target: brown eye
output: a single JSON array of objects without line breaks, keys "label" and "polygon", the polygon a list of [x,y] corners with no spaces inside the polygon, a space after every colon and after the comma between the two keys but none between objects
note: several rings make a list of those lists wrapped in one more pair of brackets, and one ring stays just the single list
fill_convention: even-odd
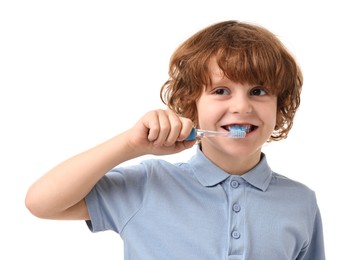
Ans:
[{"label": "brown eye", "polygon": [[221,89],[216,89],[213,93],[217,95],[228,95],[229,93],[230,92],[226,89],[220,88]]},{"label": "brown eye", "polygon": [[267,93],[264,89],[260,87],[255,87],[257,88],[253,88],[250,92],[251,95],[254,96],[262,96],[267,94]]}]

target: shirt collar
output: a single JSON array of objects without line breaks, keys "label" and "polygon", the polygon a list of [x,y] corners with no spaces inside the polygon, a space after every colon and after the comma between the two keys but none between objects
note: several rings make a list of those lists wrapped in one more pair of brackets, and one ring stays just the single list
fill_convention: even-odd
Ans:
[{"label": "shirt collar", "polygon": [[[217,166],[205,156],[198,146],[197,150],[196,155],[191,158],[189,162],[194,172],[197,179],[203,186],[207,187],[214,186],[220,183],[233,175],[231,175],[223,170]],[[252,169],[241,176],[244,180],[253,186],[265,192],[271,182],[272,171],[269,166],[267,162],[265,154],[262,153],[260,162]]]}]

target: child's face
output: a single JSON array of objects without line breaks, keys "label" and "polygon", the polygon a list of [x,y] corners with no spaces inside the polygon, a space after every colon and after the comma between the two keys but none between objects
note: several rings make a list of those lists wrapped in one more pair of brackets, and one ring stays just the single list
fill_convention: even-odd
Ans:
[{"label": "child's face", "polygon": [[236,124],[250,125],[250,131],[244,139],[219,137],[213,138],[204,138],[202,141],[203,152],[211,159],[218,160],[227,160],[227,156],[234,158],[237,157],[244,157],[244,159],[259,160],[262,145],[268,140],[276,124],[277,102],[277,97],[268,93],[265,87],[234,82],[224,76],[224,74],[213,59],[210,63],[210,69],[212,85],[205,88],[202,94],[196,103],[198,113],[199,127],[203,129],[219,131],[226,131],[229,126]]}]

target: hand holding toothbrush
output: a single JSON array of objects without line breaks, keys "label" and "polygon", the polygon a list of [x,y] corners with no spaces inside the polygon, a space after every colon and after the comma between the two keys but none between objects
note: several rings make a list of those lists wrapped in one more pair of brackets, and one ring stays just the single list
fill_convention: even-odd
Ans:
[{"label": "hand holding toothbrush", "polygon": [[234,126],[227,132],[212,131],[192,128],[193,124],[191,120],[183,117],[180,117],[170,110],[154,110],[145,114],[130,131],[134,131],[130,139],[133,147],[140,150],[144,154],[148,154],[163,155],[177,153],[189,148],[191,148],[196,141],[202,138],[209,137],[222,136],[234,138],[244,138],[246,135],[246,130],[240,126]]},{"label": "hand holding toothbrush", "polygon": [[128,140],[131,148],[136,150],[139,155],[149,154],[162,155],[172,154],[180,152],[191,147],[195,144],[196,140],[185,140],[192,130],[193,123],[189,118],[180,117],[170,110],[166,110],[158,109],[159,110],[154,110],[147,113],[135,124],[135,126],[126,132]]}]

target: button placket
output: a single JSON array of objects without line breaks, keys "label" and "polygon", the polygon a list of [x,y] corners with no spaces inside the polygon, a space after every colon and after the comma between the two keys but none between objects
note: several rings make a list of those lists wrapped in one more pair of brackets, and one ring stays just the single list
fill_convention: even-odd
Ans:
[{"label": "button placket", "polygon": [[242,203],[244,200],[244,186],[245,182],[242,177],[236,176],[231,176],[229,184],[229,200],[230,202],[229,207],[230,225],[229,229],[230,243],[230,248],[229,255],[242,255],[244,248],[244,240],[242,235],[244,224],[243,225],[244,218],[244,214],[242,214]]}]

